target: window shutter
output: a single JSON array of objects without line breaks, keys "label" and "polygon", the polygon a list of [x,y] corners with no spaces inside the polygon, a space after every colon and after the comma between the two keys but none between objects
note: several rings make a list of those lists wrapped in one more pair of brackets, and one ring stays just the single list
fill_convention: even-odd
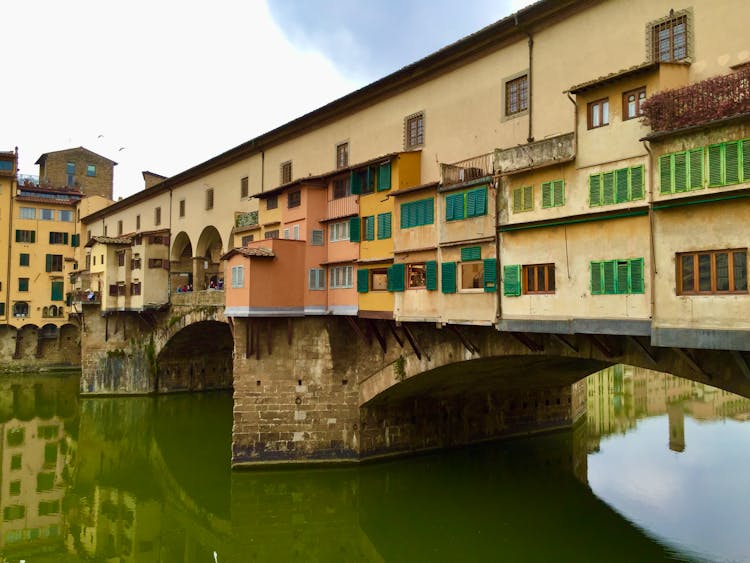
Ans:
[{"label": "window shutter", "polygon": [[456,262],[445,262],[440,265],[441,267],[442,293],[447,294],[451,294],[456,293]]},{"label": "window shutter", "polygon": [[459,194],[451,194],[446,197],[446,220],[455,220],[464,218],[464,193]]},{"label": "window shutter", "polygon": [[54,240],[54,234],[55,233],[51,232],[49,234],[49,244],[53,244]]},{"label": "window shutter", "polygon": [[739,144],[738,140],[733,142],[728,142],[724,144],[725,164],[725,185],[729,185],[739,183],[740,179],[739,167],[740,165],[739,148]]},{"label": "window shutter", "polygon": [[476,214],[476,204],[477,196],[476,191],[472,190],[473,191],[469,191],[465,194],[466,208],[466,217],[474,217]]},{"label": "window shutter", "polygon": [[430,199],[423,200],[423,205],[425,209],[425,220],[424,225],[429,225],[434,223],[434,202],[433,198],[428,198]]},{"label": "window shutter", "polygon": [[362,189],[361,182],[361,174],[351,170],[350,177],[350,182],[351,194],[357,195],[361,193]]},{"label": "window shutter", "polygon": [[391,238],[391,214],[389,211],[388,213],[378,214],[378,221],[377,230],[378,232],[377,237],[379,240]]},{"label": "window shutter", "polygon": [[475,216],[482,216],[487,214],[487,187],[482,187],[474,190],[475,196]]},{"label": "window shutter", "polygon": [[360,218],[357,216],[350,219],[350,225],[349,240],[352,242],[360,242]]},{"label": "window shutter", "polygon": [[513,190],[513,212],[519,212],[525,209],[524,204],[523,197],[525,194],[525,188],[517,188]]},{"label": "window shutter", "polygon": [[606,205],[615,203],[614,194],[614,172],[607,172],[602,175],[602,204]]},{"label": "window shutter", "polygon": [[437,290],[437,262],[433,260],[431,261],[426,261],[425,264],[426,290]]},{"label": "window shutter", "polygon": [[523,192],[523,199],[522,206],[524,210],[529,210],[533,209],[533,186],[527,186],[522,188]]},{"label": "window shutter", "polygon": [[602,204],[601,197],[601,175],[591,175],[589,178],[589,206],[599,206]]},{"label": "window shutter", "polygon": [[35,231],[31,231],[31,235],[30,240],[31,238],[31,243],[35,243]]},{"label": "window shutter", "polygon": [[638,166],[636,167],[630,168],[630,191],[632,200],[638,200],[644,197],[644,166]]},{"label": "window shutter", "polygon": [[63,282],[57,281],[52,282],[51,289],[51,301],[63,301]]},{"label": "window shutter", "polygon": [[599,295],[603,293],[602,288],[602,262],[590,262],[591,272],[591,291],[592,295]]},{"label": "window shutter", "polygon": [[474,246],[472,247],[465,247],[461,249],[461,261],[463,262],[481,260],[481,246]]},{"label": "window shutter", "polygon": [[689,151],[689,172],[690,176],[689,183],[689,189],[699,189],[703,188],[703,170],[704,152],[702,147],[697,149],[693,149]]},{"label": "window shutter", "polygon": [[503,269],[503,276],[504,296],[517,296],[521,295],[521,265],[506,265]]},{"label": "window shutter", "polygon": [[630,265],[630,284],[629,289],[630,293],[644,293],[644,261],[642,257],[637,259],[632,259],[629,261]]},{"label": "window shutter", "polygon": [[660,190],[660,194],[668,194],[673,192],[672,179],[672,171],[671,164],[672,160],[670,155],[664,155],[659,158]]},{"label": "window shutter", "polygon": [[391,163],[387,162],[380,165],[378,173],[378,191],[383,191],[391,189]]},{"label": "window shutter", "polygon": [[607,261],[602,263],[603,275],[603,293],[608,294],[614,294],[616,291],[616,261]]},{"label": "window shutter", "polygon": [[742,181],[746,182],[750,181],[750,140],[742,140],[742,149],[741,153],[742,161]]},{"label": "window shutter", "polygon": [[628,293],[629,287],[629,261],[616,261],[616,272],[617,276],[616,283],[616,289],[615,293],[621,294]]},{"label": "window shutter", "polygon": [[541,184],[542,198],[542,208],[548,208],[552,206],[552,187],[551,182],[546,182]]},{"label": "window shutter", "polygon": [[388,270],[388,285],[390,291],[399,292],[404,291],[405,277],[405,264],[393,264]]},{"label": "window shutter", "polygon": [[46,272],[51,272],[52,270],[52,255],[48,254],[46,254],[45,259],[45,268]]},{"label": "window shutter", "polygon": [[375,239],[375,216],[368,216],[363,218],[364,222],[364,229],[365,233],[364,236],[364,240],[370,241]]},{"label": "window shutter", "polygon": [[687,152],[674,153],[674,186],[675,192],[685,192],[688,188],[688,183]]},{"label": "window shutter", "polygon": [[15,232],[15,242],[20,242],[21,237],[20,234],[20,230],[17,229]]},{"label": "window shutter", "polygon": [[63,244],[66,244],[67,246],[69,238],[68,233],[63,233]]},{"label": "window shutter", "polygon": [[708,173],[709,187],[717,187],[723,185],[722,162],[722,149],[721,145],[710,145],[708,148],[708,163],[709,171]]},{"label": "window shutter", "polygon": [[629,169],[625,168],[623,169],[615,170],[616,199],[617,203],[629,201],[628,179],[629,173]]},{"label": "window shutter", "polygon": [[357,293],[367,293],[369,290],[369,269],[357,269]]},{"label": "window shutter", "polygon": [[71,246],[74,247],[79,247],[80,243],[80,235],[78,234],[73,234],[71,237]]},{"label": "window shutter", "polygon": [[553,206],[560,206],[564,205],[564,180],[559,180],[552,182],[553,196]]},{"label": "window shutter", "polygon": [[496,292],[497,288],[496,286],[497,276],[497,268],[496,259],[492,258],[483,260],[483,270],[484,292]]}]

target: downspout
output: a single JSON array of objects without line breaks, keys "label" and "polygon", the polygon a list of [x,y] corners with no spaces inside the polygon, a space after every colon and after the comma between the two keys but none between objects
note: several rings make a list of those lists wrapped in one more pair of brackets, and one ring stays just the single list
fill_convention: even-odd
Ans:
[{"label": "downspout", "polygon": [[534,42],[532,34],[523,27],[519,25],[518,19],[518,15],[517,11],[514,15],[515,26],[528,37],[528,131],[527,142],[530,143],[534,141],[532,124],[533,122],[533,71],[533,50]]},{"label": "downspout", "polygon": [[264,179],[265,175],[264,168],[265,158],[265,154],[264,150],[261,150],[261,193],[264,192]]},{"label": "downspout", "polygon": [[653,335],[653,324],[655,317],[655,289],[656,263],[655,256],[654,225],[653,194],[654,162],[653,153],[647,140],[642,142],[649,156],[648,160],[649,170],[649,186],[648,199],[649,205],[648,209],[649,223],[650,256],[651,276],[650,274],[651,294],[650,299],[651,311],[652,333]]}]

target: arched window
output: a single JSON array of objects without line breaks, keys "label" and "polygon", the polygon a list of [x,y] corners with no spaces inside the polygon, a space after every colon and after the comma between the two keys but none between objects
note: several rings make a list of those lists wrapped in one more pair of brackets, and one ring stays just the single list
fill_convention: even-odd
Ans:
[{"label": "arched window", "polygon": [[49,316],[52,317],[56,317],[57,315],[57,307],[54,305],[53,305],[49,307]]},{"label": "arched window", "polygon": [[16,302],[13,307],[13,312],[14,316],[19,317],[24,317],[28,316],[29,312],[29,307],[27,302]]},{"label": "arched window", "polygon": [[49,308],[45,306],[42,311],[42,316],[44,317],[48,317],[50,313],[49,312]]},{"label": "arched window", "polygon": [[59,306],[58,309],[58,317],[63,317],[64,313],[64,309],[63,306]]}]

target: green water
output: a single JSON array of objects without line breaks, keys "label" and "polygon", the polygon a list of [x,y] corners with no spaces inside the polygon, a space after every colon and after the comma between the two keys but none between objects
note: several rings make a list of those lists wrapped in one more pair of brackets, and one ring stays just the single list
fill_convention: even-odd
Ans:
[{"label": "green water", "polygon": [[0,413],[2,436],[0,551],[5,561],[220,561],[571,561],[750,560],[750,477],[750,423],[750,401],[661,375],[618,366],[588,379],[588,418],[569,431],[345,469],[230,472],[231,395],[220,393],[151,398],[79,399],[76,378],[26,376],[0,381]]}]

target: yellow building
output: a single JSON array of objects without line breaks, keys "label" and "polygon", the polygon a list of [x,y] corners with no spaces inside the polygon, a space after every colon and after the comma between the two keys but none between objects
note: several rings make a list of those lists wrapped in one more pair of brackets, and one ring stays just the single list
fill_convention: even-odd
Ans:
[{"label": "yellow building", "polygon": [[10,307],[9,293],[10,289],[9,278],[10,266],[8,250],[10,247],[13,234],[12,228],[11,205],[12,195],[15,189],[17,168],[17,152],[5,151],[0,153],[0,250],[0,289],[0,322],[7,323]]}]

